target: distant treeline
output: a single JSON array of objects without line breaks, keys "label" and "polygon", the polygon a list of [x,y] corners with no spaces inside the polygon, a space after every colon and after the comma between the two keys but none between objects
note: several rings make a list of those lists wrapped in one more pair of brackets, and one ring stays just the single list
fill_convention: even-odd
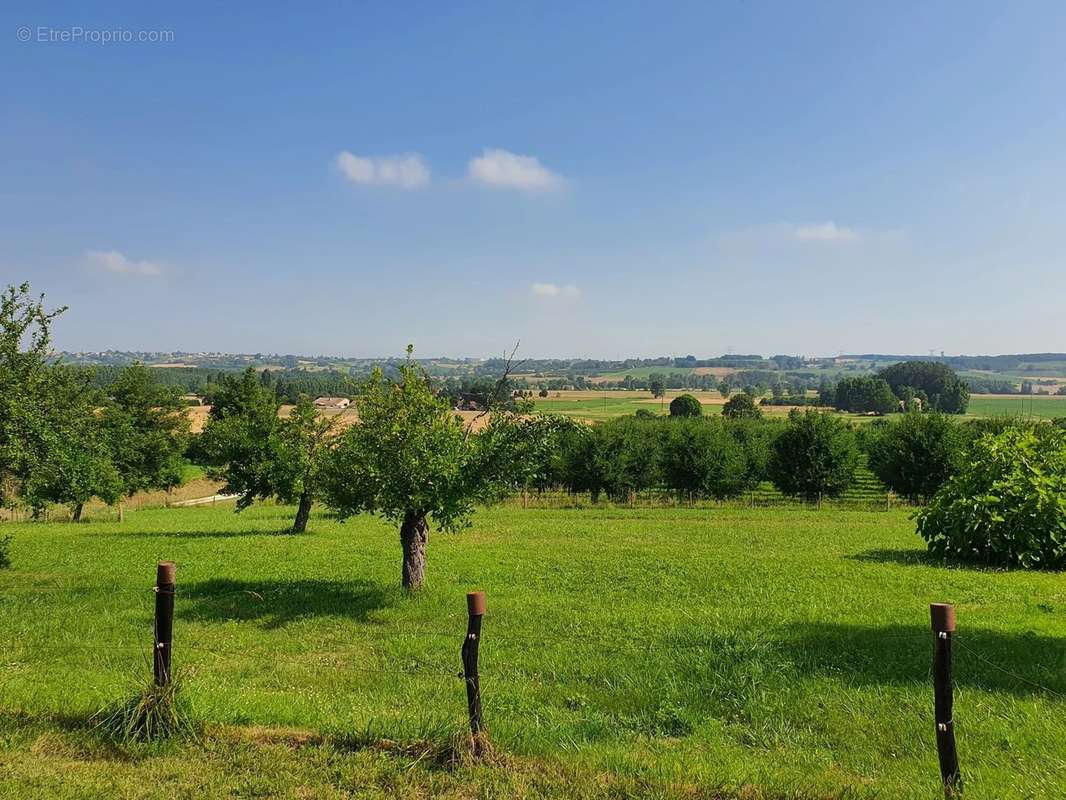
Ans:
[{"label": "distant treeline", "polygon": [[[675,357],[638,358],[619,360],[579,359],[522,359],[520,370],[524,373],[560,373],[590,375],[606,372],[615,372],[643,368],[663,368],[686,369],[698,367],[720,367],[736,369],[753,368],[783,369],[801,367],[805,363],[801,357],[776,355],[768,359],[758,354],[732,354],[699,360],[695,356]],[[485,360],[479,369],[486,374],[500,374],[507,366],[507,360],[500,358]]]},{"label": "distant treeline", "polygon": [[864,354],[843,356],[844,358],[878,362],[915,361],[933,361],[943,363],[958,369],[967,370],[1001,371],[1024,371],[1031,365],[1066,365],[1066,353],[1031,353],[988,356],[968,356],[964,355],[954,356],[909,356],[878,354]]},{"label": "distant treeline", "polygon": [[[355,377],[350,371],[326,370],[287,369],[283,370],[263,370],[258,373],[260,384],[273,389],[280,402],[294,404],[302,394],[312,397],[327,396],[349,397],[354,393],[353,384]],[[155,381],[165,386],[177,388],[181,393],[201,396],[209,405],[225,376],[234,376],[235,370],[195,368],[149,368]],[[117,381],[124,368],[116,366],[78,367],[88,373],[95,388],[105,389]]]}]

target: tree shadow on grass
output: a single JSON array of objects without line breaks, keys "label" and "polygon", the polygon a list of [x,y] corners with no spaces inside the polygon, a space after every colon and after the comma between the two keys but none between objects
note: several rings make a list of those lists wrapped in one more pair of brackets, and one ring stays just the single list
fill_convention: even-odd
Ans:
[{"label": "tree shadow on grass", "polygon": [[929,566],[938,567],[947,566],[944,562],[934,557],[925,550],[915,549],[874,549],[847,556],[851,560],[874,563],[889,564],[898,564],[910,566]]},{"label": "tree shadow on grass", "polygon": [[224,530],[163,531],[146,531],[142,530],[94,533],[94,536],[102,538],[155,538],[194,539],[219,539],[255,537],[312,536],[312,532],[301,534],[293,534],[290,528],[278,529],[248,529],[228,531]]},{"label": "tree shadow on grass", "polygon": [[[848,682],[897,685],[918,682],[931,684],[932,630],[921,626],[871,626],[818,623],[791,627],[777,645],[799,673],[828,675]],[[954,682],[961,687],[1003,692],[1020,696],[1045,694],[1066,696],[1066,637],[1052,637],[1029,632],[1011,633],[963,627],[954,635]]]},{"label": "tree shadow on grass", "polygon": [[[895,564],[910,566],[926,566],[947,569],[981,572],[1003,572],[1022,571],[1024,567],[983,563],[939,558],[924,550],[910,549],[875,549],[848,556],[852,560],[874,563]],[[1052,569],[1028,570],[1029,571],[1055,573],[1063,570]]]},{"label": "tree shadow on grass", "polygon": [[341,617],[365,622],[371,613],[386,607],[396,599],[397,591],[362,580],[341,582],[315,579],[287,580],[265,579],[257,581],[226,579],[212,579],[180,586],[176,614],[180,618],[193,621],[219,622],[237,620],[259,620],[265,629],[275,629],[299,620],[316,617]]}]

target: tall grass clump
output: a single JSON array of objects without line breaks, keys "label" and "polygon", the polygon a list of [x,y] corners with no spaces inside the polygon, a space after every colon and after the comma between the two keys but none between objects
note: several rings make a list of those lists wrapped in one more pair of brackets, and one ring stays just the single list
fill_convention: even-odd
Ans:
[{"label": "tall grass clump", "polygon": [[150,743],[172,738],[194,736],[198,730],[187,702],[181,693],[180,683],[173,681],[163,687],[151,680],[147,680],[136,687],[125,702],[102,711],[96,717],[96,727],[120,743]]},{"label": "tall grass clump", "polygon": [[13,541],[13,537],[9,534],[0,535],[0,569],[8,568],[11,566],[10,553],[11,545]]}]

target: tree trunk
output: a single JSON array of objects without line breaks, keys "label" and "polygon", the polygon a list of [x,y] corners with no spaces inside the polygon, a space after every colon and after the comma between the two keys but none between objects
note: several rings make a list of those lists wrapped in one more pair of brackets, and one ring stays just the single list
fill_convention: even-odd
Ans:
[{"label": "tree trunk", "polygon": [[425,560],[425,550],[428,539],[429,530],[426,515],[420,512],[408,512],[405,516],[401,526],[400,536],[403,553],[402,578],[404,588],[408,590],[418,590],[424,582]]},{"label": "tree trunk", "polygon": [[82,517],[83,509],[83,503],[78,503],[75,507],[73,513],[73,522],[80,522]]},{"label": "tree trunk", "polygon": [[305,533],[312,505],[312,498],[310,494],[306,493],[301,496],[298,509],[292,530],[293,533]]}]

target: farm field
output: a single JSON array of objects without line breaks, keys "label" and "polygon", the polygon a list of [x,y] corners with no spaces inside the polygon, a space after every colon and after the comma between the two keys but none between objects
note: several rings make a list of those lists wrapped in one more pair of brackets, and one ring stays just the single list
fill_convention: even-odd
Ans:
[{"label": "farm field", "polygon": [[[700,400],[706,414],[720,413],[725,400],[716,392],[669,390],[663,400],[654,398],[646,391],[572,391],[552,392],[548,398],[535,398],[535,410],[545,413],[555,413],[580,419],[595,421],[634,414],[637,409],[644,408],[656,413],[669,414],[669,401],[680,394],[692,394]],[[972,395],[966,417],[1015,416],[1045,418],[1066,417],[1066,396],[976,395]],[[764,414],[786,416],[791,408],[786,406],[763,406]],[[870,421],[872,417],[848,414],[856,422]]]},{"label": "farm field", "polygon": [[1004,415],[1041,418],[1049,418],[1066,417],[1066,396],[979,395],[973,395],[970,402],[966,416],[1000,416]]},{"label": "farm field", "polygon": [[[726,400],[717,392],[669,390],[664,398],[654,398],[648,391],[610,391],[572,390],[552,392],[548,398],[535,398],[535,410],[544,413],[553,413],[585,420],[596,421],[635,414],[638,409],[645,409],[657,414],[669,414],[669,401],[681,394],[692,394],[703,404],[705,414],[719,414]],[[764,407],[764,413],[786,416],[790,407]]]},{"label": "farm field", "polygon": [[[478,512],[466,533],[430,536],[427,589],[412,599],[398,590],[399,552],[395,528],[372,518],[338,522],[315,514],[306,536],[280,534],[291,523],[291,508],[260,504],[237,516],[229,507],[135,511],[123,522],[3,524],[0,532],[14,534],[12,569],[0,571],[0,764],[4,798],[124,796],[442,797],[941,798],[934,747],[928,602],[953,601],[958,609],[955,718],[967,798],[1066,798],[1066,586],[1062,574],[940,568],[927,562],[907,511],[692,508],[547,510],[503,506]],[[186,699],[205,726],[204,741],[137,746],[112,745],[84,724],[92,712],[126,698],[137,678],[149,675],[153,568],[163,558],[179,565],[174,662]],[[488,592],[481,661],[485,715],[495,753],[482,763],[450,758],[465,729],[465,699],[457,658],[465,627],[465,591]]]}]

